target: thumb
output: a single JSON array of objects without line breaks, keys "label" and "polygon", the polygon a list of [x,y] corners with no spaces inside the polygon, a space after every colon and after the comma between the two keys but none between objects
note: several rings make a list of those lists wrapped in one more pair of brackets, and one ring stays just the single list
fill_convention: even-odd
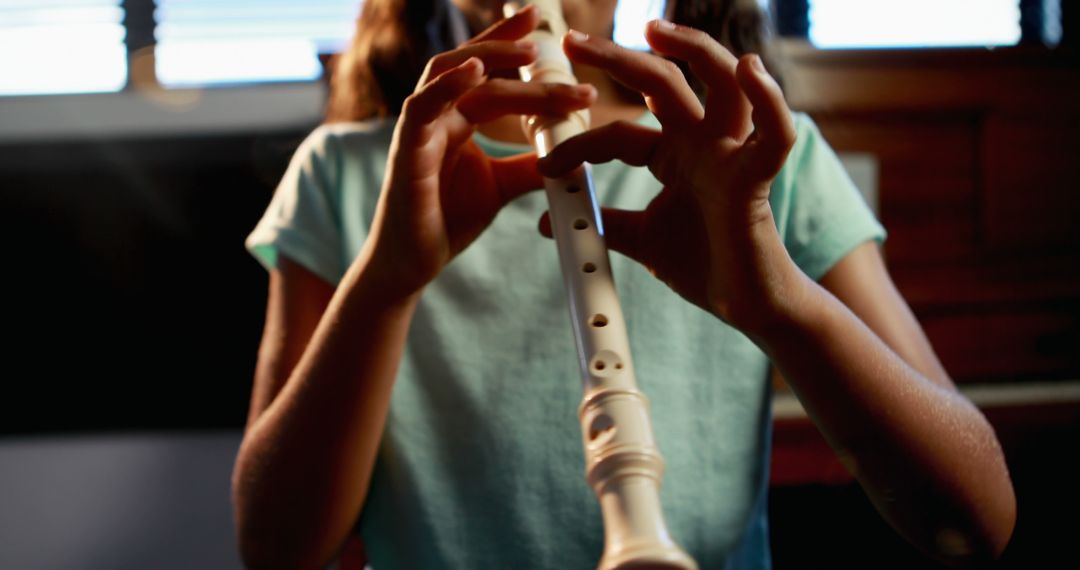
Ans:
[{"label": "thumb", "polygon": [[740,58],[736,71],[736,77],[740,86],[752,104],[752,119],[755,129],[744,149],[748,165],[754,173],[763,179],[771,180],[781,169],[795,141],[796,133],[792,117],[779,85],[766,71],[758,55],[749,54]]},{"label": "thumb", "polygon": [[535,152],[530,152],[509,157],[497,159],[492,159],[490,163],[501,198],[504,204],[529,191],[535,190],[543,187],[544,181],[537,168],[537,156]]},{"label": "thumb", "polygon": [[[609,208],[603,208],[601,214],[606,244],[609,249],[620,253],[649,268],[652,266],[647,259],[643,237],[644,212],[638,211],[632,211]],[[538,230],[544,237],[553,238],[553,231],[549,212],[545,212],[539,220]]]},{"label": "thumb", "polygon": [[550,211],[545,211],[539,219],[538,226],[539,233],[544,237],[551,239],[553,239],[553,235],[550,215]]}]

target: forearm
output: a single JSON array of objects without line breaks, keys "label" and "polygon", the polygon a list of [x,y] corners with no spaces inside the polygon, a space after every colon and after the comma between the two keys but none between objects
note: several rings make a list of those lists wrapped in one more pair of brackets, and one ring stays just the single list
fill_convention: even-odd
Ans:
[{"label": "forearm", "polygon": [[809,414],[881,512],[900,533],[936,557],[961,563],[1000,554],[1010,535],[1015,514],[1015,502],[1004,459],[992,429],[978,410],[947,384],[933,382],[902,359],[840,301],[800,272],[787,279],[785,284],[797,292],[786,294],[783,313],[749,334],[776,363]]},{"label": "forearm", "polygon": [[351,529],[363,503],[387,413],[391,391],[417,296],[393,296],[359,260],[343,279],[305,351],[280,393],[248,430],[236,461],[233,486],[236,517],[242,553],[248,566],[316,567],[326,563]]}]

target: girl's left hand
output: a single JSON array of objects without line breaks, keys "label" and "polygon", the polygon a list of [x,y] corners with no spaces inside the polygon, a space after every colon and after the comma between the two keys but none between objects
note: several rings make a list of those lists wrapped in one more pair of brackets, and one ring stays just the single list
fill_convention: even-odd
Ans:
[{"label": "girl's left hand", "polygon": [[[561,144],[539,163],[541,172],[554,178],[584,161],[598,163],[618,159],[635,166],[646,166],[665,187],[643,212],[606,209],[603,214],[608,246],[641,263],[682,296],[744,331],[764,325],[797,290],[801,274],[788,256],[775,227],[769,201],[770,184],[783,165],[795,139],[795,126],[778,84],[767,74],[758,55],[737,58],[704,32],[656,20],[647,27],[647,40],[657,53],[685,61],[708,89],[704,107],[675,64],[658,56],[624,49],[606,40],[572,32],[564,39],[564,49],[573,62],[603,68],[617,81],[640,92],[662,126],[661,132],[629,122],[617,122],[584,133]],[[546,219],[541,225],[548,234]]]},{"label": "girl's left hand", "polygon": [[537,47],[525,37],[539,25],[539,12],[529,6],[509,18],[500,21],[461,46],[430,58],[413,94],[406,98],[392,138],[383,187],[367,241],[357,262],[380,281],[378,289],[403,298],[418,293],[483,232],[503,207],[520,194],[540,188],[544,182],[537,171],[535,152],[499,159],[490,157],[471,139],[478,125],[507,115],[563,115],[589,106],[597,96],[592,86],[533,83],[489,77],[491,71],[512,71],[537,59]]}]

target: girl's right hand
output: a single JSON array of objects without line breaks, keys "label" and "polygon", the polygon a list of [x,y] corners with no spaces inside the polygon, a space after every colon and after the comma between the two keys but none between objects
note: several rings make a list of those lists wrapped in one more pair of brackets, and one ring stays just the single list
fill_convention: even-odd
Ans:
[{"label": "girl's right hand", "polygon": [[[658,130],[627,122],[617,122],[578,135],[557,146],[543,161],[543,173],[557,178],[582,162],[598,163],[619,159],[628,164],[647,167],[664,187],[643,211],[603,210],[607,246],[639,262],[684,298],[748,334],[754,334],[780,316],[798,310],[808,280],[791,259],[778,232],[769,198],[772,182],[785,163],[796,138],[795,125],[780,88],[754,54],[738,58],[706,32],[657,20],[647,26],[646,37],[655,54],[628,50],[606,39],[572,32],[564,38],[564,49],[573,63],[602,69],[618,82],[641,93],[662,127]],[[691,70],[708,87],[703,102],[691,88],[682,72],[664,56],[687,62]]]},{"label": "girl's right hand", "polygon": [[490,70],[511,70],[534,61],[538,50],[532,42],[521,40],[539,24],[538,12],[528,7],[512,17],[499,22],[460,47],[431,58],[413,94],[405,100],[392,141],[384,183],[369,238],[360,257],[374,271],[388,294],[406,296],[420,292],[452,259],[479,236],[506,203],[525,192],[542,187],[543,181],[537,169],[535,152],[502,159],[490,158],[471,140],[477,124],[509,115],[537,114],[557,116],[590,106],[596,96],[594,87],[534,83],[486,77]]}]

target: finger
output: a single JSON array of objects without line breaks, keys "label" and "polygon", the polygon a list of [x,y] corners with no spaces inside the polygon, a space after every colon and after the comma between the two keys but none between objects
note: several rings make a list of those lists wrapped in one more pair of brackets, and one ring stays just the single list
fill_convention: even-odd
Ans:
[{"label": "finger", "polygon": [[471,58],[459,66],[441,75],[406,98],[402,108],[402,119],[404,132],[415,134],[434,121],[460,96],[483,81],[483,63],[477,58]]},{"label": "finger", "polygon": [[[616,251],[651,269],[650,265],[647,260],[642,236],[645,222],[644,213],[640,211],[633,211],[610,208],[603,208],[601,212],[604,230],[604,236],[607,247],[611,250]],[[538,224],[538,230],[544,237],[553,238],[553,234],[549,211],[545,212],[541,217]]]},{"label": "finger", "polygon": [[420,84],[426,84],[446,71],[460,65],[472,57],[477,57],[483,62],[486,70],[501,69],[512,69],[526,65],[534,61],[537,55],[537,47],[534,42],[527,40],[512,41],[506,40],[500,40],[474,44],[464,45],[456,49],[438,54],[430,59],[422,76]]},{"label": "finger", "polygon": [[551,152],[540,161],[540,171],[546,176],[554,178],[564,174],[584,162],[596,164],[618,159],[630,165],[637,166],[650,165],[662,136],[660,132],[645,126],[625,121],[617,121],[573,137],[556,146]]},{"label": "finger", "polygon": [[794,122],[779,85],[766,71],[759,57],[753,53],[740,58],[736,75],[741,88],[747,96],[753,108],[752,115],[754,131],[744,147],[745,162],[750,172],[763,180],[774,178],[783,165],[796,137]]},{"label": "finger", "polygon": [[563,39],[564,50],[572,61],[602,69],[617,81],[643,94],[650,109],[665,126],[690,124],[701,119],[704,115],[701,103],[688,85],[682,73],[675,64],[654,55],[622,48],[608,40],[583,34],[572,30]]},{"label": "finger", "polygon": [[623,254],[651,270],[652,268],[645,254],[644,232],[645,214],[640,211],[632,211],[609,208],[603,208],[601,213],[603,222],[605,242],[608,248]]},{"label": "finger", "polygon": [[537,158],[535,153],[527,153],[509,157],[491,160],[491,166],[495,180],[504,204],[527,192],[542,188],[544,183],[543,178],[537,168]]},{"label": "finger", "polygon": [[750,119],[750,105],[739,86],[735,76],[738,59],[709,35],[702,31],[662,20],[654,20],[646,27],[646,37],[650,45],[657,53],[687,62],[691,70],[708,88],[705,110],[705,126],[722,135],[734,137],[741,141],[749,134],[752,127]]},{"label": "finger", "polygon": [[528,5],[510,17],[497,22],[476,36],[470,39],[466,44],[473,44],[493,40],[516,40],[522,38],[534,30],[539,23],[539,11],[532,5]]},{"label": "finger", "polygon": [[515,80],[494,79],[485,82],[462,96],[456,105],[458,109],[471,123],[483,123],[509,114],[559,116],[588,107],[595,101],[597,94],[595,88],[587,84],[571,85],[552,83],[526,83]]}]

